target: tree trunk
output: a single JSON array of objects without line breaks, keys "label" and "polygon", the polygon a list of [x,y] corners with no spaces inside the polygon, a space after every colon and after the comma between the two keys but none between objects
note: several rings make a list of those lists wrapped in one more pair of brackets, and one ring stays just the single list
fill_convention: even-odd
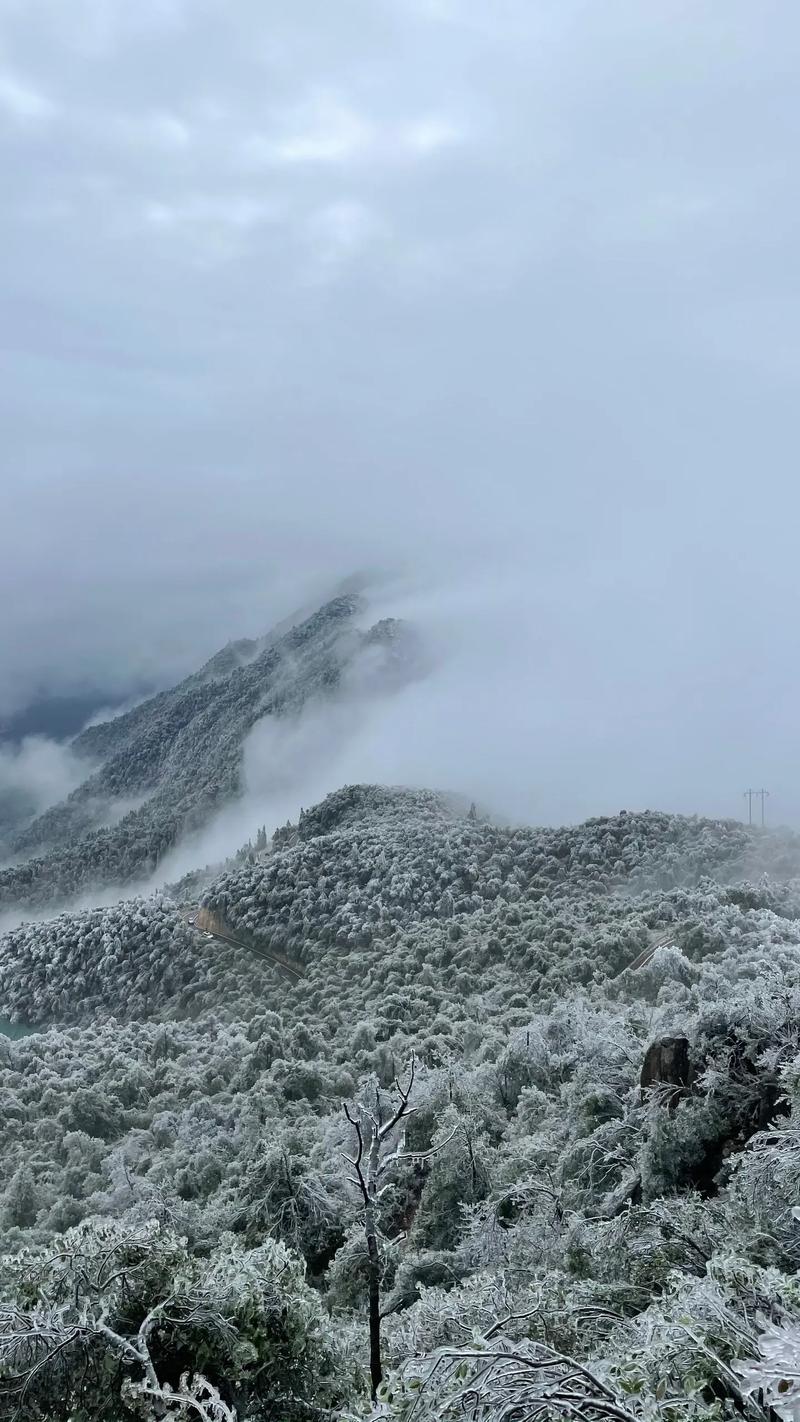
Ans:
[{"label": "tree trunk", "polygon": [[366,1210],[365,1229],[368,1257],[369,1334],[370,1350],[370,1368],[372,1400],[376,1399],[377,1391],[382,1379],[380,1299],[380,1255],[374,1216],[374,1206]]}]

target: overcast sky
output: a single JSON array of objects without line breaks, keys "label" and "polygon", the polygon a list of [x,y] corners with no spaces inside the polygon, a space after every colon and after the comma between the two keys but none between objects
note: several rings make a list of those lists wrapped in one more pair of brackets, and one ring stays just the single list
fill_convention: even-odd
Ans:
[{"label": "overcast sky", "polygon": [[798,622],[798,189],[800,11],[768,0],[138,0],[0,0],[0,414],[3,514],[0,524],[0,709],[11,710],[42,685],[64,691],[87,677],[119,691],[188,669],[229,636],[258,631],[334,578],[360,566],[398,566],[429,589],[417,604],[458,647],[485,725],[537,757],[550,813],[602,809],[616,796],[735,812],[745,783],[769,783],[789,818],[800,812]]}]

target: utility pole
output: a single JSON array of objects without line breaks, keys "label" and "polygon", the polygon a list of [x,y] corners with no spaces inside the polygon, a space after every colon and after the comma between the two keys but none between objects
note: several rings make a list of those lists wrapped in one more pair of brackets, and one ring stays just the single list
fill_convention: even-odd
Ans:
[{"label": "utility pole", "polygon": [[763,828],[765,824],[765,812],[766,800],[769,796],[769,791],[763,788],[757,789],[750,789],[744,791],[744,797],[748,802],[748,824],[752,826],[753,820],[753,799],[760,800],[761,810],[760,822]]}]

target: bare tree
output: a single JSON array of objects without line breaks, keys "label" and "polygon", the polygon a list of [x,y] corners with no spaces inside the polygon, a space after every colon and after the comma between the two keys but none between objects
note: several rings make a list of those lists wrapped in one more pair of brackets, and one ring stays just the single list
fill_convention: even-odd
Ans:
[{"label": "bare tree", "polygon": [[358,1101],[344,1108],[346,1117],[355,1132],[356,1148],[352,1155],[342,1152],[353,1172],[349,1179],[359,1190],[362,1198],[364,1231],[367,1251],[370,1363],[371,1388],[374,1400],[382,1378],[380,1293],[382,1276],[381,1233],[379,1226],[379,1202],[389,1183],[384,1180],[387,1172],[404,1162],[420,1162],[433,1156],[453,1137],[456,1128],[442,1141],[424,1151],[405,1150],[405,1122],[417,1109],[410,1104],[416,1073],[416,1059],[412,1051],[406,1087],[396,1077],[393,1086],[395,1099],[387,1110],[380,1089],[376,1087],[374,1107]]}]

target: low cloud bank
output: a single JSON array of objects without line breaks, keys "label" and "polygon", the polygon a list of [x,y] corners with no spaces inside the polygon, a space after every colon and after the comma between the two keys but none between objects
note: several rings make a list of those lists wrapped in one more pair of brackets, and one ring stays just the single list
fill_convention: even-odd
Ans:
[{"label": "low cloud bank", "polygon": [[76,755],[69,745],[40,736],[31,736],[23,739],[19,745],[0,747],[0,841],[35,816],[66,797],[86,778],[88,772],[87,761]]},{"label": "low cloud bank", "polygon": [[[232,854],[265,823],[268,833],[345,783],[374,782],[454,791],[475,800],[500,819],[527,824],[576,823],[593,816],[647,808],[741,819],[741,775],[778,776],[778,763],[748,759],[751,707],[745,697],[729,704],[732,734],[720,739],[717,706],[703,697],[703,682],[721,676],[727,646],[684,648],[684,670],[697,686],[675,680],[676,636],[660,605],[659,574],[655,569],[638,599],[595,568],[590,606],[554,573],[533,597],[527,580],[486,565],[484,570],[383,583],[367,618],[401,616],[418,630],[430,660],[426,674],[385,695],[353,674],[334,699],[311,703],[293,720],[266,718],[255,726],[244,748],[244,794],[198,836],[184,842],[167,861],[168,878]],[[774,803],[774,822],[793,823],[800,814],[800,797],[786,784]]]},{"label": "low cloud bank", "polygon": [[[335,694],[308,703],[296,717],[265,717],[254,727],[243,748],[243,792],[203,829],[182,839],[149,882],[87,896],[81,902],[103,902],[161,888],[192,871],[221,863],[265,826],[269,833],[344,784],[364,781],[456,791],[506,821],[533,824],[575,823],[594,816],[647,808],[741,819],[741,792],[746,781],[773,789],[768,807],[771,823],[798,823],[800,794],[791,782],[783,749],[788,733],[772,713],[775,735],[764,743],[753,735],[759,716],[752,687],[730,683],[731,656],[737,633],[728,602],[709,639],[688,639],[676,614],[686,601],[686,591],[675,586],[667,599],[670,569],[647,565],[647,550],[622,583],[613,565],[587,559],[585,583],[576,587],[553,561],[539,560],[535,592],[526,570],[503,570],[491,559],[374,580],[363,628],[385,616],[402,618],[417,631],[425,653],[425,672],[402,686],[380,686],[367,659],[359,662]],[[3,761],[27,785],[22,766],[40,769],[39,807],[70,790],[72,762],[62,749],[38,746]],[[58,781],[48,772],[48,753],[67,778]],[[707,688],[725,688],[722,734],[719,701]],[[640,581],[637,598],[630,595],[633,579]]]}]

